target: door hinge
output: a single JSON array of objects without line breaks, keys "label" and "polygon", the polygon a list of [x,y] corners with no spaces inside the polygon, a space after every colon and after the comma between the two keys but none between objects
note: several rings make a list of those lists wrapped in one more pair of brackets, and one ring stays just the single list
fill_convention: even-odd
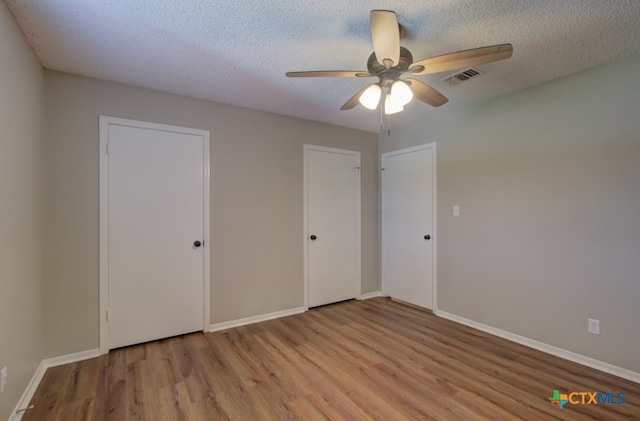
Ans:
[{"label": "door hinge", "polygon": [[109,319],[109,310],[106,310],[106,320],[108,323]]},{"label": "door hinge", "polygon": [[109,155],[110,151],[110,145],[109,147],[110,143],[108,141],[106,144],[106,154]]}]

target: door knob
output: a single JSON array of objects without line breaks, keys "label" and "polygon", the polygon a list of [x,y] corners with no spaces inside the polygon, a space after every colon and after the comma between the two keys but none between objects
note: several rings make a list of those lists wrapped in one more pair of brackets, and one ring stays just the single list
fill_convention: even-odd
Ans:
[{"label": "door knob", "polygon": [[317,238],[317,236],[315,235],[310,235],[309,239],[310,238],[312,240],[316,240]]},{"label": "door knob", "polygon": [[431,236],[429,235],[425,235],[424,238],[426,240],[430,240],[431,238]]},{"label": "door knob", "polygon": [[193,244],[195,248],[196,247],[197,248],[201,246],[203,244],[199,241],[195,241]]}]

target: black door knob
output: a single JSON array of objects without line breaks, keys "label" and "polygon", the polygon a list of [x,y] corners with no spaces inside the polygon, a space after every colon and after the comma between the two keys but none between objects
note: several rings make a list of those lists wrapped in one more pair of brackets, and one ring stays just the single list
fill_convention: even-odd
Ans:
[{"label": "black door knob", "polygon": [[203,244],[199,241],[195,241],[193,244],[197,249],[199,247]]},{"label": "black door knob", "polygon": [[317,238],[317,236],[315,235],[310,235],[310,239],[312,240],[316,240]]},{"label": "black door knob", "polygon": [[430,240],[431,238],[431,236],[429,235],[425,235],[424,238],[426,240]]}]

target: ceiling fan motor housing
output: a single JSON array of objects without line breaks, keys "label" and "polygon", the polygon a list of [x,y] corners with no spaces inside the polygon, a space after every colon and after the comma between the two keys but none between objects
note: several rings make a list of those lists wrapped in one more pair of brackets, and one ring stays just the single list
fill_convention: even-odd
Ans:
[{"label": "ceiling fan motor housing", "polygon": [[409,66],[413,63],[413,57],[410,51],[404,47],[400,47],[400,56],[399,63],[391,68],[387,69],[385,65],[379,62],[376,57],[375,52],[370,55],[367,64],[367,68],[370,73],[379,77],[381,86],[384,87],[390,87],[394,81],[399,80],[400,76],[401,75],[408,70]]}]

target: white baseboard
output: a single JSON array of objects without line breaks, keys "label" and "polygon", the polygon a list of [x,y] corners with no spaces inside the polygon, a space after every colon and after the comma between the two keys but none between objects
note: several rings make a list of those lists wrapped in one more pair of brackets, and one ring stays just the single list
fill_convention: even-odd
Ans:
[{"label": "white baseboard", "polygon": [[640,373],[629,370],[579,354],[522,336],[490,326],[443,311],[437,310],[435,314],[440,317],[474,328],[479,330],[520,344],[585,366],[626,379],[640,384]]},{"label": "white baseboard", "polygon": [[381,291],[374,291],[376,292],[367,293],[363,294],[358,297],[356,297],[356,300],[365,300],[378,297],[382,297],[384,296]]},{"label": "white baseboard", "polygon": [[[303,313],[309,309],[302,307],[295,308],[246,318],[212,324],[209,328],[209,332],[219,331],[241,326],[288,316]],[[385,296],[379,291],[363,294],[357,297],[356,300],[363,300]]]},{"label": "white baseboard", "polygon": [[26,408],[31,400],[45,373],[47,368],[43,360],[41,362],[36,370],[19,401],[9,417],[9,421],[18,421],[22,419],[23,412],[17,415],[17,411]]},{"label": "white baseboard", "polygon": [[8,421],[18,421],[22,419],[23,411],[19,414],[15,413],[20,410],[27,408],[36,390],[43,378],[48,368],[54,367],[65,364],[77,362],[100,356],[99,349],[95,349],[43,360],[42,360],[31,379]]},{"label": "white baseboard", "polygon": [[72,354],[65,355],[44,360],[43,362],[47,368],[54,367],[66,364],[73,363],[89,359],[98,357],[101,355],[100,350],[96,348],[91,350],[84,351]]},{"label": "white baseboard", "polygon": [[209,328],[209,332],[214,332],[251,324],[274,319],[302,313],[308,310],[304,307],[300,307],[296,308],[260,315],[254,316],[246,318],[212,324]]}]

